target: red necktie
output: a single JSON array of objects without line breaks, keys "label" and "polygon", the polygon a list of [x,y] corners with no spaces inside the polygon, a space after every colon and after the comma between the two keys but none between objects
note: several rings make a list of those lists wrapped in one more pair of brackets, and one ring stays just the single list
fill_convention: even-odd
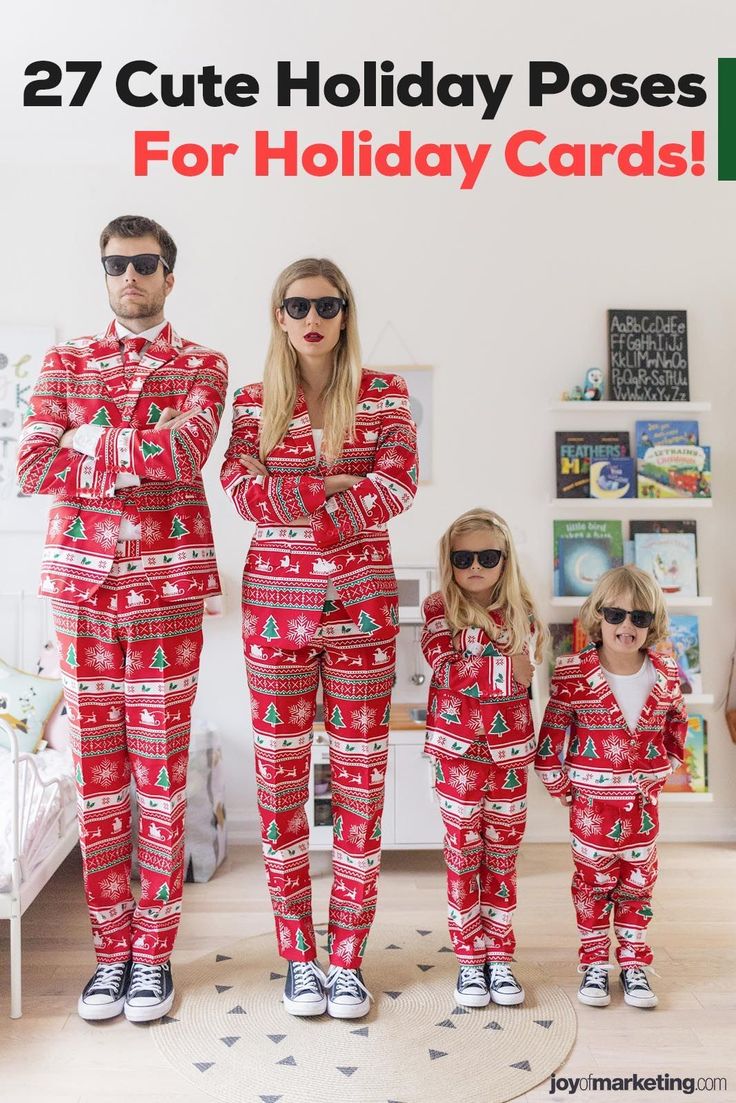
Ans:
[{"label": "red necktie", "polygon": [[137,336],[123,339],[123,364],[125,380],[127,388],[130,389],[132,380],[139,366],[143,347],[147,344],[147,339],[141,336]]}]

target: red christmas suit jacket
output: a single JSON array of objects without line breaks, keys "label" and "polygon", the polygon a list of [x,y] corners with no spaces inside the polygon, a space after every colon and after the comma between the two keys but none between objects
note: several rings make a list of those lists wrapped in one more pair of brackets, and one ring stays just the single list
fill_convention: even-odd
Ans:
[{"label": "red christmas suit jacket", "polygon": [[423,604],[424,625],[421,642],[424,655],[433,671],[429,692],[426,725],[425,752],[448,756],[463,756],[479,735],[486,734],[493,761],[501,765],[528,765],[534,757],[536,742],[527,689],[513,678],[511,658],[502,652],[504,621],[498,613],[491,614],[502,632],[495,644],[481,628],[467,628],[460,631],[455,639],[446,619],[444,602],[440,591],[430,595]]},{"label": "red christmas suit jacket", "polygon": [[[307,405],[300,389],[286,436],[267,458],[268,476],[249,476],[238,457],[243,453],[257,458],[262,410],[262,383],[242,387],[235,393],[232,435],[221,472],[222,483],[241,517],[257,525],[246,559],[243,580],[243,642],[260,641],[291,651],[304,646],[312,639],[322,613],[328,581],[332,580],[351,620],[373,639],[391,639],[398,631],[397,592],[386,522],[412,505],[418,478],[416,433],[404,379],[393,374],[364,370],[357,399],[355,437],[346,441],[340,459],[331,465],[316,456]],[[325,477],[345,473],[361,478],[352,488],[325,498]],[[308,515],[309,524],[293,524]]]},{"label": "red christmas suit jacket", "polygon": [[[52,348],[46,356],[30,402],[19,445],[17,468],[20,490],[27,494],[52,494],[56,498],[50,511],[39,594],[76,602],[90,598],[106,578],[112,565],[122,514],[141,526],[141,556],[149,581],[162,599],[175,601],[200,592],[203,596],[220,592],[209,514],[201,474],[218,430],[227,388],[227,361],[220,354],[176,335],[168,322],[142,358],[130,391],[125,385],[120,344],[113,322],[103,335],[82,338]],[[65,430],[90,423],[104,427],[94,457],[58,447]],[[201,411],[176,431],[154,431],[162,410],[168,406],[184,411],[197,407]],[[120,472],[139,476],[141,485],[114,491]]]},{"label": "red christmas suit jacket", "polygon": [[[658,793],[671,771],[668,754],[682,762],[687,726],[687,714],[675,661],[650,649],[648,654],[656,673],[656,681],[642,710],[635,731],[630,730],[601,668],[597,647],[593,643],[577,654],[557,658],[534,767],[552,796],[561,796],[574,789],[582,795],[602,800],[633,800],[640,794],[648,796]],[[567,732],[570,740],[563,756],[563,748]]]}]

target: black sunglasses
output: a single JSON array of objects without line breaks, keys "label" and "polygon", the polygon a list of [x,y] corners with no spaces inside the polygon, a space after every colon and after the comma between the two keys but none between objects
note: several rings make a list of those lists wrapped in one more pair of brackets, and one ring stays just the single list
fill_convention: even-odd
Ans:
[{"label": "black sunglasses", "polygon": [[601,611],[606,622],[612,625],[618,625],[623,623],[627,615],[630,617],[632,625],[638,629],[642,629],[649,628],[653,623],[655,614],[651,612],[643,610],[627,610],[617,607],[602,607]]},{"label": "black sunglasses", "polygon": [[127,270],[128,265],[132,264],[137,274],[144,276],[150,276],[155,272],[160,261],[166,270],[170,272],[170,267],[161,255],[150,253],[146,253],[131,256],[117,255],[102,256],[101,260],[106,273],[111,276],[122,276]]},{"label": "black sunglasses", "polygon": [[314,299],[296,296],[283,299],[281,306],[292,319],[301,320],[308,315],[311,305],[314,304],[318,315],[324,319],[334,319],[347,305],[346,301],[340,297],[332,296],[324,296]]},{"label": "black sunglasses", "polygon": [[477,558],[481,567],[488,569],[495,568],[504,556],[503,552],[497,549],[488,549],[475,552],[466,550],[458,550],[450,553],[450,559],[453,567],[459,570],[468,570]]}]

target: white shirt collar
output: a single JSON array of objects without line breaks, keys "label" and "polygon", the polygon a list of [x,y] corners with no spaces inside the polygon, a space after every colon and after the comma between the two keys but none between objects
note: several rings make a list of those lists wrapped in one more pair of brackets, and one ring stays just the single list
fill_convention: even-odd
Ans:
[{"label": "white shirt collar", "polygon": [[125,327],[120,321],[116,319],[115,324],[116,334],[120,340],[131,337],[138,336],[144,338],[147,342],[152,343],[159,335],[167,324],[165,320],[162,322],[138,334],[134,333]]}]

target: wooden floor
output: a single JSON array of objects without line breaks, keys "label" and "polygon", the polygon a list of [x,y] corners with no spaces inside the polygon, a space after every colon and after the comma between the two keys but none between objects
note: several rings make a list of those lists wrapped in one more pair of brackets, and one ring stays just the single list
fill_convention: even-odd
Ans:
[{"label": "wooden floor", "polygon": [[[658,1075],[729,1078],[728,1091],[693,1093],[691,1099],[736,1100],[736,945],[734,941],[736,851],[729,846],[669,845],[660,847],[660,873],[651,932],[659,977],[653,980],[661,1001],[655,1012],[625,1007],[615,984],[612,1004],[606,1009],[585,1008],[576,1003],[575,934],[569,892],[570,858],[567,846],[531,844],[521,849],[516,927],[519,959],[541,963],[548,978],[562,986],[578,1009],[578,1043],[558,1077]],[[0,1100],[9,1103],[206,1103],[211,1097],[195,1090],[161,1057],[145,1027],[134,1027],[122,1018],[105,1024],[87,1024],[78,1018],[75,1008],[80,989],[94,967],[91,942],[82,894],[78,852],[74,852],[24,917],[24,1017],[16,1021],[9,1020],[7,923],[0,924]],[[259,851],[237,846],[210,884],[185,886],[185,908],[173,964],[188,961],[247,936],[272,930]],[[385,853],[380,884],[379,913],[396,921],[445,924],[443,860],[438,852],[394,852]],[[315,856],[315,915],[325,917],[329,884],[326,855]],[[676,1092],[602,1092],[589,1093],[588,1100],[674,1100],[688,1097]],[[551,1092],[549,1080],[522,1098],[528,1102],[587,1098],[583,1093]],[[458,1092],[458,1103],[483,1103],[482,1087],[473,1092],[471,1076]],[[370,946],[365,975],[370,984]]]}]

